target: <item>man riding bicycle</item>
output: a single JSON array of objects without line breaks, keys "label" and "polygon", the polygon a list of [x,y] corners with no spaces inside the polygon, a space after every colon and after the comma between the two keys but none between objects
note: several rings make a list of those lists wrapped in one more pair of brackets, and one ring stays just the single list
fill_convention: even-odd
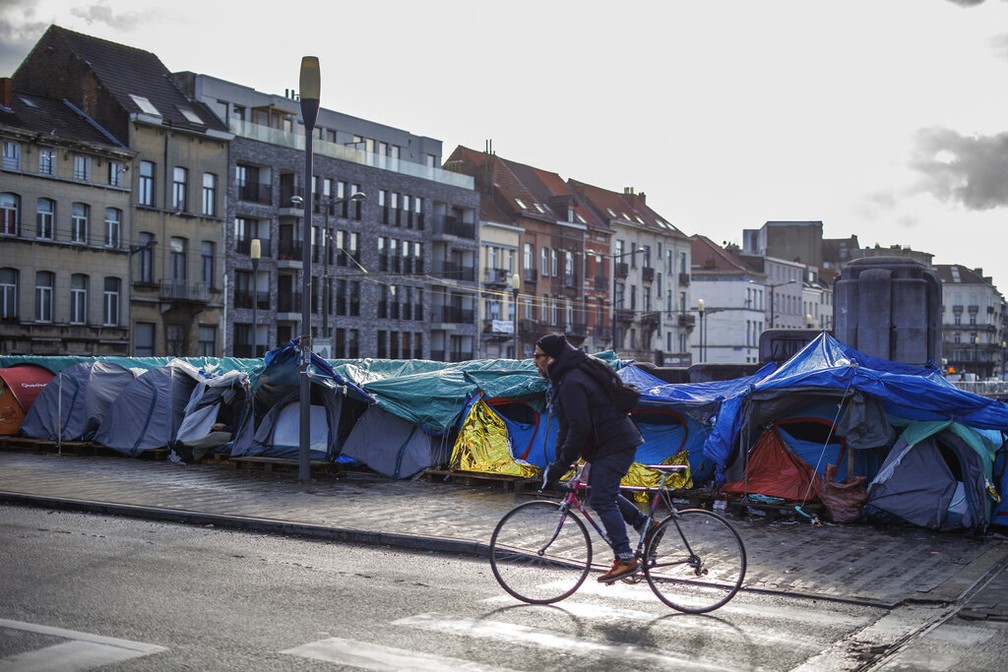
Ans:
[{"label": "man riding bicycle", "polygon": [[589,356],[569,344],[563,334],[550,334],[539,339],[535,347],[534,360],[538,370],[551,384],[549,400],[550,412],[556,416],[559,423],[554,461],[544,471],[544,487],[553,487],[579,457],[591,464],[588,476],[589,504],[597,513],[613,546],[616,557],[611,568],[597,579],[603,583],[611,583],[636,571],[639,564],[630,545],[626,525],[630,522],[639,532],[648,518],[632,503],[619,493],[620,481],[627,473],[634,460],[636,449],[644,440],[629,416],[616,409],[608,392],[583,366]]}]

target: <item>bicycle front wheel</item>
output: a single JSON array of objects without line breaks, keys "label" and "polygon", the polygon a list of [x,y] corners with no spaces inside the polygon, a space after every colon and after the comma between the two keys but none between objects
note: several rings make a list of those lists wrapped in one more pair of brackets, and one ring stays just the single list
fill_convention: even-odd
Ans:
[{"label": "bicycle front wheel", "polygon": [[490,560],[493,573],[498,582],[509,594],[527,603],[538,604],[554,603],[571,595],[584,581],[590,570],[592,554],[590,538],[583,522],[569,511],[562,519],[559,502],[541,500],[524,503],[511,510],[500,520],[493,532],[490,543]]},{"label": "bicycle front wheel", "polygon": [[741,538],[729,522],[717,514],[701,509],[689,509],[676,512],[661,522],[653,534],[645,555],[644,573],[653,591],[662,602],[676,610],[688,613],[705,613],[723,606],[737,593],[744,579],[747,561],[745,549]]}]

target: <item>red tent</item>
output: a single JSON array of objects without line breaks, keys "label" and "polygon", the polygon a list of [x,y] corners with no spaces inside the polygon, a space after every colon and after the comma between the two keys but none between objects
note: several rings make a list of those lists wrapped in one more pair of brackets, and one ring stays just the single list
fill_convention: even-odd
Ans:
[{"label": "red tent", "polygon": [[759,494],[794,501],[817,501],[821,479],[811,465],[796,455],[789,449],[781,438],[776,427],[772,425],[763,431],[755,446],[749,454],[746,475],[742,480],[725,483],[720,490],[728,494]]},{"label": "red tent", "polygon": [[28,409],[45,386],[54,376],[48,369],[32,364],[23,364],[0,369],[0,435],[13,435],[17,433]]}]

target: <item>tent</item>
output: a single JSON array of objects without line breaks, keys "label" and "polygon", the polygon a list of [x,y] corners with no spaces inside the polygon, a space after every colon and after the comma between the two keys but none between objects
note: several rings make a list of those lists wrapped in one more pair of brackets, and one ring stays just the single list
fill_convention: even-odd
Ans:
[{"label": "tent", "polygon": [[172,360],[167,364],[148,371],[125,386],[110,406],[94,436],[95,442],[130,456],[136,456],[146,450],[166,448],[173,439],[182,422],[185,409],[197,385],[206,376],[193,366],[181,360]]},{"label": "tent", "polygon": [[538,477],[545,466],[553,459],[557,426],[548,415],[519,400],[486,397],[481,391],[471,397],[462,414],[462,419],[453,447],[450,463],[451,468],[457,470],[499,474],[528,478]]},{"label": "tent", "polygon": [[868,497],[861,514],[870,520],[891,523],[906,523],[937,530],[961,528],[984,531],[990,523],[994,501],[989,492],[994,453],[1001,443],[980,432],[954,422],[912,422],[905,427],[875,478],[868,484]]},{"label": "tent", "polygon": [[786,444],[778,427],[773,425],[765,429],[749,455],[748,466],[743,475],[742,480],[725,482],[720,489],[722,493],[744,495],[755,494],[787,500],[804,502],[817,500],[821,479],[819,474],[803,459],[795,454]]},{"label": "tent", "polygon": [[233,442],[249,436],[254,431],[254,420],[251,387],[248,374],[240,371],[230,371],[221,375],[199,380],[183,412],[183,417],[171,446],[179,458],[185,461],[192,460],[198,461],[211,452],[230,452]]},{"label": "tent", "polygon": [[[232,442],[231,457],[258,456],[300,459],[300,393],[301,377],[299,339],[294,339],[286,346],[266,353],[264,368],[258,377],[253,396],[254,431],[244,431]],[[355,423],[370,403],[369,396],[360,387],[337,374],[329,364],[312,352],[307,372],[310,392],[309,449],[311,459],[333,461],[339,457],[344,443]]]},{"label": "tent", "polygon": [[0,369],[0,435],[14,435],[18,433],[26,413],[47,383],[54,377],[52,372],[41,366],[30,364],[23,364]]},{"label": "tent", "polygon": [[67,367],[49,381],[27,412],[21,426],[21,433],[31,438],[55,441],[91,440],[102,421],[108,408],[119,395],[143,370],[130,368],[105,360],[88,360]]},{"label": "tent", "polygon": [[341,456],[358,462],[377,472],[389,477],[398,479],[409,478],[427,469],[438,467],[447,461],[443,444],[429,435],[420,427],[382,410],[378,405],[368,407],[354,425],[343,445]]},{"label": "tent", "polygon": [[[867,356],[841,343],[826,333],[822,333],[777,369],[756,381],[741,395],[725,403],[703,450],[717,464],[719,482],[742,479],[740,472],[726,473],[731,463],[739,457],[744,458],[766,423],[791,415],[802,405],[832,403],[837,412],[835,436],[842,437],[855,465],[852,475],[874,476],[874,464],[881,464],[895,437],[893,426],[898,421],[952,421],[977,429],[1008,430],[1008,404],[959,390],[945,380],[937,369],[911,366]],[[857,451],[871,451],[862,457]]]}]

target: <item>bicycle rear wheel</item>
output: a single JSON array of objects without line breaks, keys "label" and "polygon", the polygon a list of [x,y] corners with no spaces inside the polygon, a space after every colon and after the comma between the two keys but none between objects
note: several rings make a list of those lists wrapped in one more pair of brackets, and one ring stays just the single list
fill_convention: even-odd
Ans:
[{"label": "bicycle rear wheel", "polygon": [[511,510],[498,522],[490,540],[490,560],[493,573],[498,582],[509,594],[527,603],[544,604],[556,602],[569,596],[582,584],[590,570],[592,554],[590,538],[583,522],[569,511],[561,522],[559,502],[542,500],[524,503]]},{"label": "bicycle rear wheel", "polygon": [[702,509],[689,509],[676,512],[661,522],[653,535],[644,556],[649,559],[645,564],[644,573],[653,591],[662,602],[676,610],[688,613],[705,613],[723,606],[738,592],[745,575],[747,561],[745,549],[741,538],[729,522],[717,514]]}]

